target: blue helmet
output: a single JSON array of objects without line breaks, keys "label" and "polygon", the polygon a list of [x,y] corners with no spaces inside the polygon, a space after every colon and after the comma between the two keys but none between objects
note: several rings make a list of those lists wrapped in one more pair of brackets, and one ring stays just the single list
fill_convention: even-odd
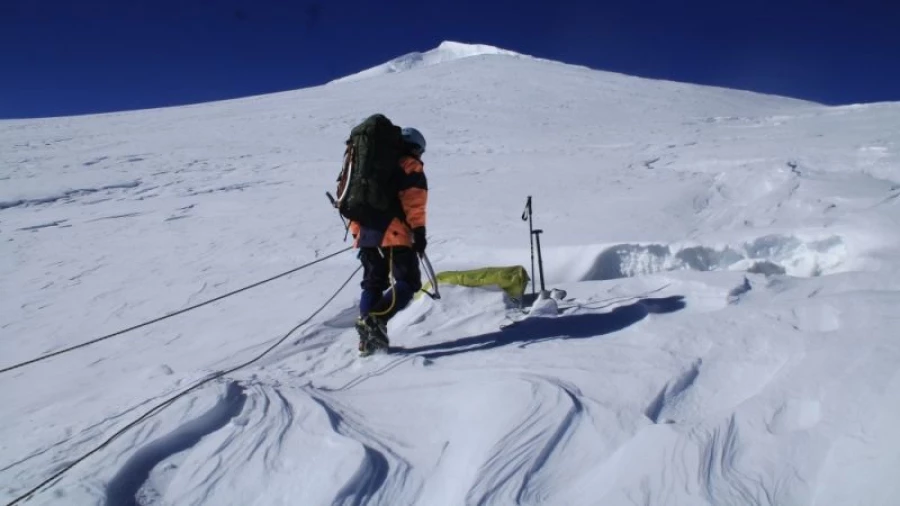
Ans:
[{"label": "blue helmet", "polygon": [[423,135],[417,129],[410,127],[404,127],[401,132],[404,142],[418,146],[420,153],[424,153],[426,148],[426,141]]}]

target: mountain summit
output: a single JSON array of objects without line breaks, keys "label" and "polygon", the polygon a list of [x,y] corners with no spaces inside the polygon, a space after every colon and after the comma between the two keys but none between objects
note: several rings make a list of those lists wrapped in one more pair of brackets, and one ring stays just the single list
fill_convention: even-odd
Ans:
[{"label": "mountain summit", "polygon": [[412,52],[394,59],[382,64],[339,79],[332,82],[341,82],[354,81],[382,75],[407,71],[474,56],[487,55],[502,55],[520,58],[528,58],[526,55],[484,44],[469,44],[451,41],[444,41],[438,47],[425,52]]}]

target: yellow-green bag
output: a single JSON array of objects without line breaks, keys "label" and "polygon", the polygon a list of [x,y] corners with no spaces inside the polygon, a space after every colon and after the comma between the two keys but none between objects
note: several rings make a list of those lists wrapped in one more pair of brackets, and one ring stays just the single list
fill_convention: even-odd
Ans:
[{"label": "yellow-green bag", "polygon": [[[462,271],[445,271],[436,274],[437,282],[441,284],[449,284],[470,287],[496,286],[502,289],[513,299],[521,299],[530,280],[526,269],[522,266],[509,266],[505,267],[491,267]],[[433,286],[429,280],[422,289],[427,290]],[[421,296],[421,291],[416,296]]]}]

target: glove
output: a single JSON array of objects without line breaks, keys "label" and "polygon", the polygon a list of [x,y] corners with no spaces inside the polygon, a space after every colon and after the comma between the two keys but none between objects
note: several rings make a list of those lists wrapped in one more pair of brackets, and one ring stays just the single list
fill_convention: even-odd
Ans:
[{"label": "glove", "polygon": [[413,250],[417,253],[420,254],[424,253],[427,245],[426,233],[426,229],[424,226],[413,228],[413,234],[414,242],[412,246]]}]

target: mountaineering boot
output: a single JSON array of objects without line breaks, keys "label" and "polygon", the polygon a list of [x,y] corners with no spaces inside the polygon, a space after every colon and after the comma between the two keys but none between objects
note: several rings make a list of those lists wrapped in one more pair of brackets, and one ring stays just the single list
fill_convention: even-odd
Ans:
[{"label": "mountaineering boot", "polygon": [[355,326],[360,338],[358,350],[361,356],[366,356],[380,350],[385,350],[389,348],[389,340],[387,334],[386,323],[377,317],[370,315],[365,318],[359,318],[356,322]]},{"label": "mountaineering boot", "polygon": [[389,347],[389,340],[387,332],[386,322],[380,317],[369,315],[364,322],[368,331],[367,345],[368,353],[372,353],[381,350],[387,350]]},{"label": "mountaineering boot", "polygon": [[368,336],[369,332],[364,320],[362,318],[358,318],[355,323],[355,328],[357,332],[359,337],[358,350],[361,355],[367,350]]}]

